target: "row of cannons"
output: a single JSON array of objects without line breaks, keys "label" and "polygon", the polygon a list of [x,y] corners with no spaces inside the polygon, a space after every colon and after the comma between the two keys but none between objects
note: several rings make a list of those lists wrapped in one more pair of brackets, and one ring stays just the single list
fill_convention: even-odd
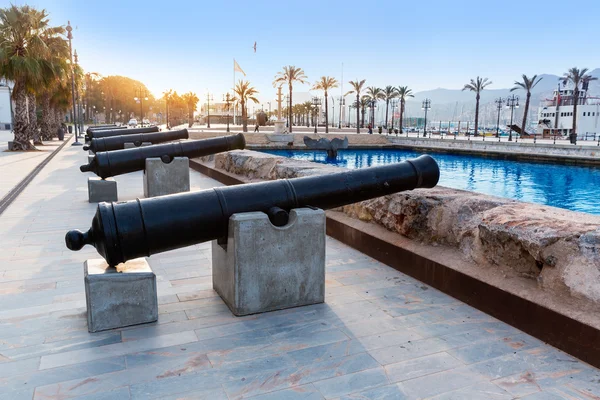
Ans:
[{"label": "row of cannons", "polygon": [[[93,332],[156,321],[158,317],[156,277],[145,258],[156,254],[212,241],[212,285],[235,316],[240,316],[325,302],[325,210],[331,209],[381,196],[418,188],[433,188],[439,180],[439,168],[434,159],[426,155],[394,164],[315,176],[214,188],[192,192],[186,191],[122,202],[100,202],[87,232],[71,230],[65,236],[67,248],[76,251],[87,245],[93,246],[102,258],[87,260],[84,265],[84,274],[89,332]],[[244,147],[244,137],[240,135],[201,140],[191,140],[162,144],[157,141],[185,139],[173,131],[171,137],[132,129],[110,131],[97,129],[88,130],[89,148],[95,154],[81,170],[94,172],[102,179],[143,169],[147,173],[158,162],[169,165],[177,158],[191,158]],[[172,180],[167,172],[160,179]],[[132,148],[125,149],[125,143],[134,143]]]}]

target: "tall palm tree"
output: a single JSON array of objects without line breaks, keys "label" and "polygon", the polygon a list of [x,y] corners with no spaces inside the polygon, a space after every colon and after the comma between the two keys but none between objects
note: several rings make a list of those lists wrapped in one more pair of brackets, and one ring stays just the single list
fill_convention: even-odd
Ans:
[{"label": "tall palm tree", "polygon": [[[69,59],[69,49],[67,41],[63,37],[53,35],[48,31],[44,41],[49,50],[50,55],[49,62],[49,68],[44,70],[44,84],[41,90],[40,100],[42,113],[40,126],[41,130],[41,135],[44,140],[50,140],[56,133],[58,128],[52,119],[56,111],[52,109],[57,104],[50,101],[56,92],[64,89],[63,86],[68,86],[70,82],[68,73],[69,67],[67,60]],[[68,108],[69,96],[65,99],[59,96],[62,108],[64,100],[68,100],[66,105]]]},{"label": "tall palm tree", "polygon": [[302,68],[298,68],[294,66],[290,65],[283,67],[282,71],[278,72],[273,82],[273,87],[277,87],[279,85],[283,83],[287,83],[289,92],[289,113],[288,117],[289,125],[289,132],[292,133],[292,110],[291,106],[293,105],[292,99],[293,85],[296,81],[303,84],[306,83],[307,78]]},{"label": "tall palm tree", "polygon": [[359,107],[361,111],[361,127],[364,128],[365,120],[366,109],[369,105],[371,101],[371,97],[367,95],[363,95],[360,99],[359,103]]},{"label": "tall palm tree", "polygon": [[[347,92],[346,95],[356,93],[356,115],[357,133],[360,133],[359,117],[359,113],[360,109],[359,108],[361,92],[362,92],[366,79],[359,81],[357,80],[353,81],[349,81],[349,83],[353,89],[353,90]],[[364,127],[364,112],[363,115],[363,122],[362,126]]]},{"label": "tall palm tree", "polygon": [[371,125],[373,129],[375,126],[375,112],[374,112],[377,102],[384,99],[384,93],[382,89],[381,88],[373,87],[373,86],[367,88],[367,94],[370,98],[372,102],[371,103]]},{"label": "tall palm tree", "polygon": [[588,82],[598,79],[587,74],[588,70],[587,68],[579,69],[573,66],[568,72],[564,74],[564,79],[571,82],[574,86],[573,91],[573,120],[572,129],[571,133],[570,138],[571,143],[576,144],[577,135],[576,131],[577,113],[577,109],[580,89],[579,87],[581,83]]},{"label": "tall palm tree", "polygon": [[15,83],[11,97],[15,101],[14,118],[14,134],[13,149],[18,150],[32,150],[36,148],[30,143],[30,136],[31,132],[28,128],[27,89],[28,82],[37,82],[41,80],[42,72],[47,66],[48,49],[44,42],[45,32],[50,29],[46,11],[38,11],[29,6],[12,6],[0,9],[0,67],[0,76]]},{"label": "tall palm tree", "polygon": [[398,92],[396,88],[392,86],[389,85],[384,88],[383,93],[383,98],[386,102],[386,108],[385,125],[386,130],[388,126],[388,117],[389,105],[390,101],[398,96]]},{"label": "tall palm tree", "polygon": [[[522,81],[515,81],[514,84],[515,85],[511,90],[511,92],[517,90],[522,89],[526,91],[526,99],[523,118],[522,127],[522,133],[525,134],[526,123],[529,110],[530,101],[531,95],[531,91],[543,78],[536,75],[530,78],[523,74],[522,77]],[[512,128],[511,130],[511,136],[512,134]],[[510,137],[509,140],[513,140]]]},{"label": "tall palm tree", "polygon": [[[240,105],[242,110],[243,132],[248,132],[247,125],[247,104],[249,100],[255,103],[259,102],[257,98],[255,97],[258,92],[255,88],[251,86],[249,81],[239,80],[234,89],[235,96]],[[291,126],[291,120],[290,122],[290,128]]]},{"label": "tall palm tree", "polygon": [[414,96],[411,89],[410,89],[406,86],[400,86],[397,88],[398,94],[398,96],[400,100],[399,133],[402,134],[403,132],[403,116],[405,108],[405,103],[407,98],[410,97],[414,97]]},{"label": "tall palm tree", "polygon": [[329,89],[336,88],[338,87],[338,83],[335,78],[331,77],[322,76],[319,81],[316,82],[313,87],[313,90],[323,90],[325,98],[325,118],[326,122],[325,127],[325,132],[328,133],[328,129],[329,125],[328,124],[329,119],[328,116],[328,93]]},{"label": "tall palm tree", "polygon": [[464,84],[463,91],[468,90],[472,91],[476,93],[476,101],[475,120],[475,124],[474,128],[476,137],[478,134],[478,121],[479,115],[480,93],[487,87],[493,83],[487,79],[489,78],[480,78],[478,75],[475,80],[471,79],[469,84]]},{"label": "tall palm tree", "polygon": [[193,124],[193,114],[197,109],[197,104],[199,100],[199,99],[196,94],[190,91],[190,92],[183,94],[182,97],[184,100],[187,106],[188,116],[188,127],[191,128]]}]

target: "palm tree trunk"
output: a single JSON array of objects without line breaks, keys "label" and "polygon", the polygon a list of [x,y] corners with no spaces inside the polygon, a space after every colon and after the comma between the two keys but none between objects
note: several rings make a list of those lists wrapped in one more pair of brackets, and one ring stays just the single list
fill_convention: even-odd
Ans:
[{"label": "palm tree trunk", "polygon": [[404,99],[401,99],[400,113],[399,118],[399,133],[402,134],[403,132],[403,122],[404,104]]},{"label": "palm tree trunk", "polygon": [[15,87],[12,93],[15,104],[14,115],[14,133],[13,150],[18,151],[34,150],[36,148],[30,143],[30,139],[28,135],[27,106],[26,100],[27,98],[24,88],[20,85],[15,84]]},{"label": "palm tree trunk", "polygon": [[243,132],[248,132],[247,123],[247,112],[244,101],[242,101],[241,104],[242,112],[242,116]]},{"label": "palm tree trunk", "polygon": [[291,82],[289,84],[289,115],[288,119],[289,123],[289,133],[292,133],[292,125],[293,127],[292,118],[292,103],[293,105],[292,98],[292,92],[293,90]]},{"label": "palm tree trunk", "polygon": [[328,95],[327,91],[324,92],[325,96],[325,120],[326,118],[325,125],[325,133],[328,133],[328,125],[329,127],[328,120],[329,122],[328,115]]},{"label": "palm tree trunk", "polygon": [[53,136],[53,131],[51,131],[50,100],[50,96],[48,92],[44,92],[42,96],[41,103],[42,112],[41,121],[41,135],[43,140],[51,140]]},{"label": "palm tree trunk", "polygon": [[572,132],[570,137],[570,141],[572,144],[576,144],[577,136],[576,126],[577,120],[577,114],[578,98],[579,92],[578,88],[578,84],[576,84],[575,87],[574,91],[573,106],[573,121]]},{"label": "palm tree trunk", "polygon": [[366,111],[366,107],[364,106],[362,106],[361,109],[361,128],[364,128],[365,118]]},{"label": "palm tree trunk", "polygon": [[190,107],[188,109],[188,127],[191,128],[193,124],[193,109],[194,108]]},{"label": "palm tree trunk", "polygon": [[389,104],[389,100],[386,100],[386,110],[385,125],[386,130],[388,126],[388,116]]},{"label": "palm tree trunk", "polygon": [[357,91],[356,106],[356,117],[357,133],[360,133],[359,120],[360,105],[359,96],[358,92]]},{"label": "palm tree trunk", "polygon": [[476,102],[475,119],[475,123],[474,127],[475,131],[474,135],[477,136],[478,134],[478,125],[479,111],[479,107],[480,97],[479,92],[476,97]]},{"label": "palm tree trunk", "polygon": [[527,91],[525,106],[524,111],[522,126],[522,134],[523,134],[527,133],[525,132],[527,117],[529,108],[531,93],[530,91]]},{"label": "palm tree trunk", "polygon": [[37,117],[36,96],[32,93],[28,93],[27,96],[29,126],[28,124],[29,136],[33,141],[34,145],[43,145],[41,138],[40,130],[38,128]]}]

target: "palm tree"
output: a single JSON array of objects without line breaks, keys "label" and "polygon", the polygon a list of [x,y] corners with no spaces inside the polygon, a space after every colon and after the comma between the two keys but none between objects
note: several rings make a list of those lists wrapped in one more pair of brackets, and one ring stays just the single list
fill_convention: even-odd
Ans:
[{"label": "palm tree", "polygon": [[[360,133],[359,116],[359,108],[361,92],[363,88],[366,81],[366,79],[364,79],[360,81],[358,81],[358,79],[354,81],[349,81],[349,83],[352,87],[354,89],[346,93],[346,95],[355,93],[356,95],[356,104],[357,106],[356,111],[356,115],[357,133]],[[363,114],[363,122],[362,126],[364,126],[364,111]]]},{"label": "palm tree", "polygon": [[405,104],[407,97],[414,97],[414,96],[411,89],[410,89],[406,86],[400,86],[397,88],[398,94],[399,99],[400,97],[400,113],[399,120],[400,118],[399,127],[399,133],[402,134],[403,132],[403,116],[405,108]]},{"label": "palm tree", "polygon": [[188,127],[191,128],[193,124],[193,114],[197,109],[197,104],[199,100],[199,99],[196,94],[190,91],[190,92],[183,94],[182,97],[184,100],[187,106],[188,114]]},{"label": "palm tree", "polygon": [[289,92],[289,105],[290,105],[288,118],[289,124],[289,132],[292,133],[292,109],[291,107],[293,103],[292,98],[293,86],[294,82],[298,82],[303,84],[306,83],[307,78],[302,68],[298,68],[290,65],[283,67],[283,71],[278,72],[273,82],[273,87],[277,87],[279,85],[283,83],[287,83]]},{"label": "palm tree", "polygon": [[169,104],[174,94],[173,90],[169,89],[168,91],[163,92],[163,99],[165,100],[166,108],[166,129],[170,129],[169,110]]},{"label": "palm tree", "polygon": [[368,87],[367,90],[367,94],[370,98],[372,102],[371,103],[371,125],[373,129],[375,126],[375,114],[374,110],[376,105],[378,101],[384,99],[384,93],[382,89],[381,88],[373,87]]},{"label": "palm tree", "polygon": [[[255,104],[259,102],[257,98],[255,97],[258,92],[255,88],[251,86],[249,81],[239,80],[234,89],[235,96],[240,105],[242,110],[242,114],[243,132],[248,132],[247,125],[247,102],[252,100]],[[291,126],[291,120],[290,122],[290,128]]]},{"label": "palm tree", "polygon": [[564,74],[564,80],[572,82],[573,86],[573,121],[571,134],[570,136],[570,140],[572,144],[576,144],[577,135],[576,130],[576,126],[577,108],[580,89],[579,87],[580,83],[589,82],[593,80],[597,80],[598,79],[587,74],[588,70],[587,68],[579,69],[573,66],[568,72]]},{"label": "palm tree", "polygon": [[478,134],[478,124],[479,112],[480,94],[483,89],[493,83],[487,79],[489,78],[480,78],[478,75],[475,80],[471,79],[470,83],[465,85],[462,90],[468,90],[472,91],[476,93],[476,101],[475,120],[475,124],[474,128],[476,137]]},{"label": "palm tree", "polygon": [[30,143],[31,131],[28,127],[28,118],[27,99],[28,83],[41,81],[43,72],[48,66],[47,59],[49,54],[48,49],[43,40],[49,29],[54,29],[56,33],[61,32],[61,28],[49,28],[46,11],[38,11],[29,6],[18,6],[12,5],[7,8],[0,9],[0,68],[0,76],[15,83],[11,97],[15,101],[14,118],[14,137],[13,146],[14,150],[32,150],[36,148]]},{"label": "palm tree", "polygon": [[360,100],[359,102],[359,106],[361,111],[361,127],[364,128],[365,119],[366,109],[369,105],[371,101],[371,97],[367,95],[363,95]]},{"label": "palm tree", "polygon": [[386,109],[385,126],[387,130],[388,124],[388,117],[389,105],[390,101],[398,96],[398,92],[396,88],[392,86],[388,85],[383,91],[383,98],[386,102]]},{"label": "palm tree", "polygon": [[[517,90],[522,89],[526,91],[526,99],[523,118],[522,127],[522,133],[525,134],[526,123],[529,110],[530,101],[531,95],[531,90],[543,79],[535,74],[531,79],[524,74],[523,73],[521,82],[517,81],[514,82],[515,87],[511,88],[511,92]],[[509,140],[513,140],[510,136]],[[511,134],[512,136],[512,128],[511,130]]]},{"label": "palm tree", "polygon": [[334,88],[338,88],[338,83],[335,78],[331,77],[322,76],[319,81],[316,82],[313,87],[313,90],[323,90],[325,98],[325,118],[326,122],[325,127],[325,132],[328,133],[328,126],[329,128],[328,121],[329,121],[328,114],[328,90]]}]

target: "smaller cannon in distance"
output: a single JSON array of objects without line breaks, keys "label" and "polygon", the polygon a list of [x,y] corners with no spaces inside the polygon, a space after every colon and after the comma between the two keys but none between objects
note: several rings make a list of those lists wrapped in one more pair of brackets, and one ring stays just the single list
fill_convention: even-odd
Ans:
[{"label": "smaller cannon in distance", "polygon": [[93,245],[111,267],[132,259],[226,237],[230,218],[233,214],[258,211],[267,213],[274,224],[272,216],[281,221],[281,216],[292,209],[309,206],[325,209],[329,209],[402,191],[420,188],[432,188],[438,183],[440,171],[436,161],[427,154],[417,158],[398,163],[322,175],[221,187],[195,192],[182,193],[161,197],[114,203],[100,203],[92,222],[92,226],[86,233],[76,230],[69,231],[65,237],[67,247],[75,252],[85,245]]},{"label": "smaller cannon in distance", "polygon": [[90,163],[79,167],[82,172],[92,172],[103,179],[136,171],[140,171],[145,169],[145,160],[148,158],[161,158],[165,163],[169,163],[176,157],[183,157],[194,158],[237,149],[244,149],[245,145],[245,139],[242,133],[235,135],[198,140],[192,140],[173,143],[159,144],[150,146],[96,153]]},{"label": "smaller cannon in distance", "polygon": [[84,150],[89,150],[94,153],[124,149],[126,143],[133,143],[139,147],[141,143],[148,142],[153,144],[157,144],[190,138],[187,128],[181,130],[167,131],[161,132],[143,133],[95,138],[91,139],[90,144],[83,147]]},{"label": "smaller cannon in distance", "polygon": [[147,133],[158,132],[159,128],[156,126],[151,126],[153,127],[135,128],[116,129],[108,130],[94,130],[88,135],[90,140],[96,138],[109,137],[114,136],[129,135],[143,133]]}]

